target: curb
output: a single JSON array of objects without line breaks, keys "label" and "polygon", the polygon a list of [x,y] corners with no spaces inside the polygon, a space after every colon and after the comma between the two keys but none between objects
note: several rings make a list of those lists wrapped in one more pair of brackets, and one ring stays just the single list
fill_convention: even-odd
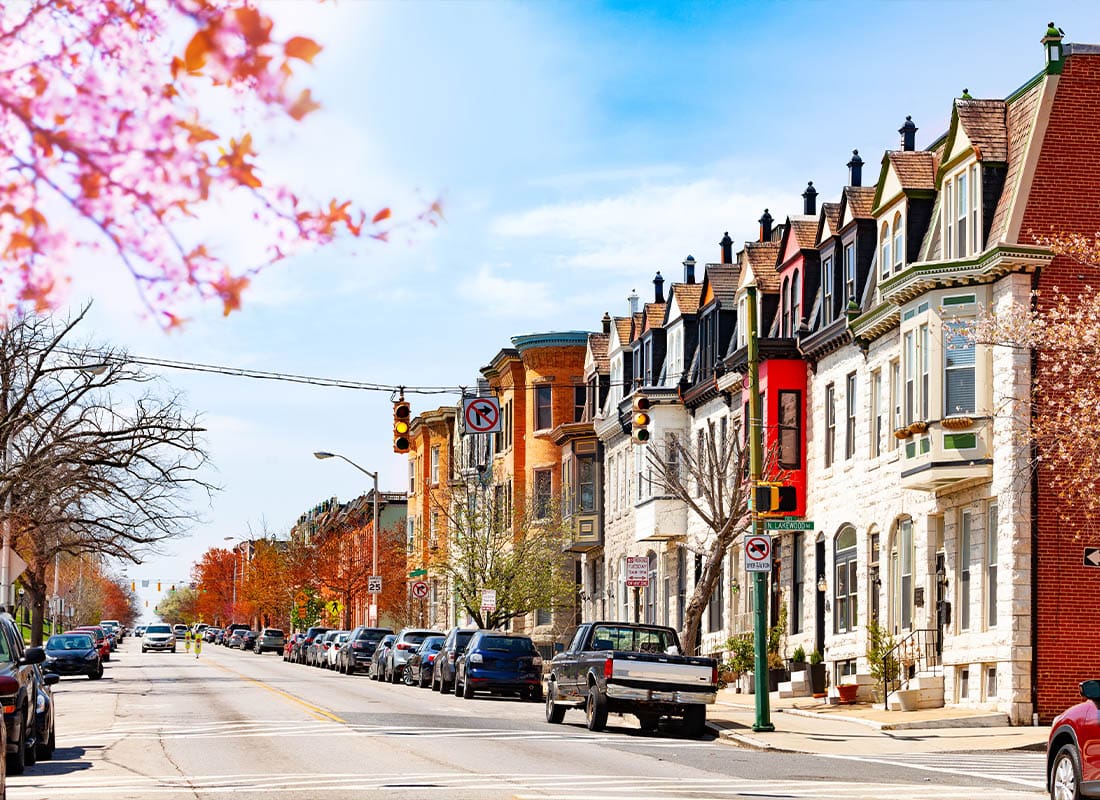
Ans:
[{"label": "curb", "polygon": [[707,727],[717,735],[718,739],[735,743],[745,748],[763,752],[790,753],[796,753],[813,754],[806,751],[780,748],[767,741],[731,728],[723,728],[711,723],[707,723]]},{"label": "curb", "polygon": [[838,715],[830,715],[826,717],[817,712],[793,708],[776,709],[776,711],[806,718],[817,719],[826,719],[858,724],[881,731],[930,730],[949,728],[953,729],[968,728],[1012,728],[1006,723],[1007,717],[1002,714],[998,714],[904,722],[887,722],[857,717]]}]

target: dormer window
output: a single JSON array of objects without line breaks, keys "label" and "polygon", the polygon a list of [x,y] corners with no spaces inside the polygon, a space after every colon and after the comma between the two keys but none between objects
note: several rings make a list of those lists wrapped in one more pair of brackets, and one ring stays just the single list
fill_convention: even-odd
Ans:
[{"label": "dormer window", "polygon": [[893,224],[894,252],[894,273],[898,272],[904,267],[905,259],[904,234],[904,225],[902,216],[900,212],[895,213]]},{"label": "dormer window", "polygon": [[882,278],[885,278],[889,276],[892,263],[891,252],[892,239],[890,226],[885,220],[882,224],[880,232],[880,261]]},{"label": "dormer window", "polygon": [[801,326],[801,297],[800,272],[794,272],[791,279],[791,327],[788,333],[792,337],[796,336]]},{"label": "dormer window", "polygon": [[944,184],[944,257],[949,258],[961,258],[978,253],[981,249],[980,204],[980,167],[975,162],[954,173]]},{"label": "dormer window", "polygon": [[785,278],[783,282],[782,295],[782,315],[780,337],[786,337],[790,335],[791,325],[791,318],[790,314],[791,306],[790,281]]},{"label": "dormer window", "polygon": [[823,306],[824,324],[832,323],[834,312],[834,281],[833,260],[831,257],[827,257],[822,260],[822,275],[823,295],[824,299]]},{"label": "dormer window", "polygon": [[846,245],[844,249],[844,258],[845,296],[841,299],[846,303],[856,299],[856,269],[855,246],[854,242]]}]

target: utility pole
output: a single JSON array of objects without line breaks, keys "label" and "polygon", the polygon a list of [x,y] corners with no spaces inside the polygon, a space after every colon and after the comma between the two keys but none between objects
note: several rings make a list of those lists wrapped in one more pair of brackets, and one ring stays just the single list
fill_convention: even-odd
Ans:
[{"label": "utility pole", "polygon": [[[748,432],[750,455],[750,492],[754,493],[760,480],[763,467],[762,412],[759,385],[759,352],[757,330],[757,288],[750,285],[747,289],[748,365],[750,386]],[[767,627],[766,622],[768,573],[757,571],[753,573],[754,611],[754,657],[755,719],[753,730],[757,732],[775,731],[770,719],[768,669],[767,660]],[[760,521],[754,501],[751,516],[750,535],[755,536],[760,534]]]}]

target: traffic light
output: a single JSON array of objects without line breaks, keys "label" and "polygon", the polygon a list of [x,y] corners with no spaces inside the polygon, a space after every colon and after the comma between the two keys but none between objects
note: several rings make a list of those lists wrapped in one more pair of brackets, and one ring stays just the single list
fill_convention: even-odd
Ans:
[{"label": "traffic light", "polygon": [[402,399],[393,402],[393,452],[398,453],[407,453],[410,448],[409,432],[410,412],[410,404]]},{"label": "traffic light", "polygon": [[131,592],[136,591],[136,581],[132,581],[131,584]]},{"label": "traffic light", "polygon": [[160,581],[158,581],[157,584],[157,591],[160,592],[162,591],[162,586]]},{"label": "traffic light", "polygon": [[784,515],[794,513],[797,508],[797,492],[795,487],[776,483],[762,483],[755,486],[754,509],[758,514],[775,514]]},{"label": "traffic light", "polygon": [[646,397],[636,393],[634,397],[632,406],[633,410],[631,423],[632,441],[636,444],[643,444],[649,441],[651,432],[647,429],[652,419],[649,413],[651,405],[650,400]]}]

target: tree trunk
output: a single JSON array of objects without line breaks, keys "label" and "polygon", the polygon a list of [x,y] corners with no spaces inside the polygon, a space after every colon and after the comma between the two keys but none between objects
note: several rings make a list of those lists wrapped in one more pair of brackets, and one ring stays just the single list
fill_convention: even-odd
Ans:
[{"label": "tree trunk", "polygon": [[703,560],[702,571],[685,611],[684,626],[681,637],[681,644],[686,654],[696,654],[697,644],[701,627],[701,618],[706,609],[707,605],[721,575],[721,566],[727,546],[723,546],[723,536],[717,536],[710,551]]}]

